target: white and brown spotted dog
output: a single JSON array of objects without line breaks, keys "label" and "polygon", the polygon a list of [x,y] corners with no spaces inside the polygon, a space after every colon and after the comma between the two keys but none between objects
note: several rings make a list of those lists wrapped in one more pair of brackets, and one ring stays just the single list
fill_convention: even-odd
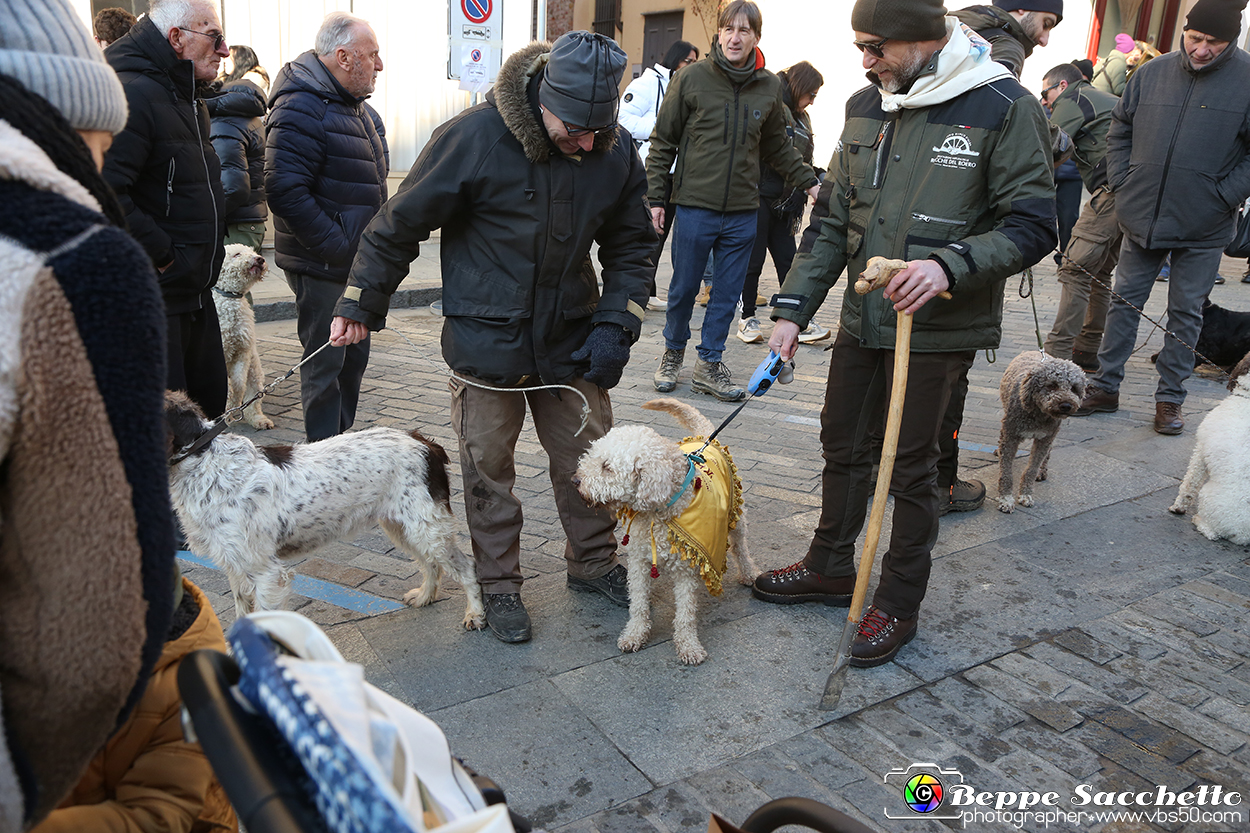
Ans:
[{"label": "white and brown spotted dog", "polygon": [[[573,482],[585,501],[631,517],[627,535],[622,537],[622,553],[627,559],[630,617],[617,642],[621,651],[634,652],[645,646],[651,632],[650,597],[653,573],[651,536],[655,535],[656,572],[673,576],[676,612],[673,627],[673,642],[680,661],[688,665],[697,665],[708,657],[696,633],[698,600],[707,583],[691,560],[671,550],[667,524],[683,514],[695,499],[695,494],[708,471],[701,469],[698,478],[689,478],[692,468],[684,449],[646,425],[618,426],[593,443],[581,459]],[[742,513],[722,535],[727,535],[726,567],[735,563],[739,583],[750,586],[759,572],[747,552],[745,517]],[[675,417],[690,434],[703,438],[712,433],[713,425],[692,406],[664,397],[644,403],[643,408],[665,412]],[[719,592],[720,576],[715,577],[715,592]],[[729,460],[729,477],[737,479]]]},{"label": "white and brown spotted dog", "polygon": [[[214,288],[213,297],[218,315],[229,385],[227,408],[235,408],[258,391],[264,385],[264,376],[256,344],[254,310],[244,297],[258,281],[263,279],[267,266],[265,259],[243,244],[225,245],[225,256],[217,283]],[[269,429],[275,426],[262,412],[259,398],[244,411],[243,418],[247,424],[256,429]]]},{"label": "white and brown spotted dog", "polygon": [[1194,509],[1193,522],[1198,531],[1211,540],[1225,539],[1242,546],[1250,545],[1250,354],[1246,354],[1232,371],[1228,386],[1231,393],[1205,416],[1197,430],[1195,444],[1185,476],[1170,511],[1179,515]]},{"label": "white and brown spotted dog", "polygon": [[[1047,480],[1051,448],[1064,420],[1079,408],[1086,389],[1086,377],[1081,368],[1071,361],[1056,358],[1038,351],[1029,351],[1014,358],[1004,373],[1000,385],[1000,394],[1004,412],[999,439],[1000,475],[998,508],[1004,513],[1011,513],[1016,505],[1034,507],[1033,482]],[[1021,441],[1032,438],[1033,442],[1028,465],[1021,478],[1018,492],[1013,494],[1013,463]]]},{"label": "white and brown spotted dog", "polygon": [[464,627],[479,630],[486,620],[473,560],[457,548],[449,495],[448,458],[443,448],[419,434],[381,426],[303,445],[259,447],[243,435],[224,433],[180,462],[173,462],[212,424],[184,393],[167,391],[165,411],[169,441],[171,499],[192,551],[208,558],[227,574],[239,615],[280,608],[289,593],[290,573],[282,559],[307,554],[336,540],[349,539],[377,523],[398,548],[414,559],[424,575],[423,585],[404,594],[403,602],[417,608],[432,602],[445,574],[450,574],[463,588],[467,597]]}]

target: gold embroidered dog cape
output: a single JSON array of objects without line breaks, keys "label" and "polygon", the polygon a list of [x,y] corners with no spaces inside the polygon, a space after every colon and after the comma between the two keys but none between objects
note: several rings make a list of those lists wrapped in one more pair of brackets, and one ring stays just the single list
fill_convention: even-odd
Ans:
[{"label": "gold embroidered dog cape", "polygon": [[[735,527],[742,512],[742,487],[740,477],[729,453],[715,439],[697,457],[691,457],[695,470],[692,501],[679,517],[666,522],[670,551],[678,555],[698,571],[712,596],[722,593],[721,579],[727,568],[728,532]],[[698,451],[704,444],[704,438],[686,438],[679,446],[688,456]]]}]

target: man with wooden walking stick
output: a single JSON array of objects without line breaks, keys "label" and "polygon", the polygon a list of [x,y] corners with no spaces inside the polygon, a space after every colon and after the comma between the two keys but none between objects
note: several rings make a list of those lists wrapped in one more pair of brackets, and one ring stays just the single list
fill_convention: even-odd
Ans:
[{"label": "man with wooden walking stick", "polygon": [[[953,383],[970,352],[999,346],[1004,286],[1008,278],[1052,251],[1057,239],[1048,127],[1040,103],[1001,66],[991,61],[989,44],[947,14],[940,0],[856,0],[850,22],[871,86],[848,100],[846,122],[801,249],[775,303],[771,348],[786,359],[795,352],[798,335],[846,267],[857,277],[873,255],[902,259],[907,264],[882,289],[859,296],[849,285],[844,296],[839,334],[833,347],[821,433],[824,462],[821,518],[806,556],[791,566],[763,574],[754,585],[755,597],[775,603],[817,602],[848,607],[856,581],[854,548],[866,515],[872,466],[866,436],[892,383],[897,319],[911,316],[910,365],[889,493],[894,496],[893,527],[877,590],[853,640],[850,663],[862,667],[885,664],[915,635],[939,524],[936,480],[940,426]],[[951,300],[934,299],[949,289]]]}]

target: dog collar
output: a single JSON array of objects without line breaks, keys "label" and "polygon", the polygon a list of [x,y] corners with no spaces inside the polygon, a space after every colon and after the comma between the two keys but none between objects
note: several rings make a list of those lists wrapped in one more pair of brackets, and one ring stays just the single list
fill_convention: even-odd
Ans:
[{"label": "dog collar", "polygon": [[221,419],[193,441],[191,445],[170,460],[170,465],[176,465],[204,448],[226,429],[227,423],[225,419]]},{"label": "dog collar", "polygon": [[241,299],[245,297],[245,293],[234,293],[223,290],[217,287],[213,287],[214,292],[224,297],[232,299]]},{"label": "dog collar", "polygon": [[690,486],[695,476],[696,472],[695,461],[703,462],[703,458],[697,454],[687,455],[688,469],[686,476],[682,484],[666,504],[666,508],[671,508],[681,497]]}]

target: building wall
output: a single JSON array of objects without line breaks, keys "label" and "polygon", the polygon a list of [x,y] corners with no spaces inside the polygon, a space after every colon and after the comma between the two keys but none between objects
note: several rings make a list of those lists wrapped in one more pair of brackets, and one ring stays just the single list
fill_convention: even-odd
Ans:
[{"label": "building wall", "polygon": [[553,41],[561,35],[576,28],[574,24],[574,0],[547,0],[547,39]]},{"label": "building wall", "polygon": [[[621,0],[621,16],[622,28],[616,32],[615,38],[629,57],[631,70],[622,81],[622,89],[645,68],[643,64],[644,15],[660,12],[684,11],[682,30],[682,39],[688,41],[698,48],[701,55],[705,55],[710,44],[710,37],[715,28],[715,24],[705,28],[702,19],[697,15],[686,0]],[[577,28],[590,29],[594,19],[595,0],[575,0],[574,22]]]}]

